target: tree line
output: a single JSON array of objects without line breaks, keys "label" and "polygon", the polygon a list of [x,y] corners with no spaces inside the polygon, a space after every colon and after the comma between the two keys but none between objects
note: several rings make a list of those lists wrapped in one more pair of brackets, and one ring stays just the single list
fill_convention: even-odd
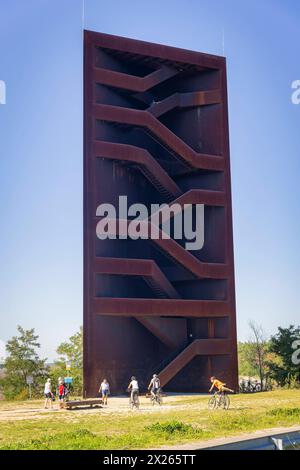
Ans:
[{"label": "tree line", "polygon": [[[29,380],[31,383],[31,393],[33,397],[41,397],[46,377],[50,377],[53,384],[57,383],[59,377],[72,376],[73,380],[73,394],[82,396],[83,381],[82,377],[83,361],[83,331],[82,327],[66,341],[60,344],[56,350],[58,358],[52,365],[47,364],[47,359],[40,358],[39,353],[40,346],[39,338],[34,329],[27,330],[18,325],[17,335],[12,337],[6,344],[7,355],[3,365],[3,373],[0,382],[0,390],[6,399],[28,399]],[[287,328],[279,327],[276,333],[269,338],[265,335],[261,326],[250,321],[249,326],[251,334],[248,341],[238,343],[239,375],[258,378],[263,389],[270,381],[282,387],[300,388],[300,326],[291,325]]]},{"label": "tree line", "polygon": [[248,341],[238,343],[239,374],[243,376],[254,377],[258,377],[262,389],[267,387],[271,383],[281,387],[296,388],[300,388],[300,326],[290,325],[288,328],[278,327],[277,332],[269,338],[267,338],[261,326],[253,322],[249,322],[249,326],[251,334]]},{"label": "tree line", "polygon": [[46,358],[40,359],[38,352],[41,346],[39,342],[39,338],[34,329],[27,330],[18,325],[17,330],[17,335],[12,337],[6,344],[6,358],[3,364],[3,375],[0,381],[0,390],[6,399],[28,399],[29,389],[28,381],[33,382],[30,384],[32,397],[40,397],[43,391],[45,380],[50,377],[53,384],[58,383],[58,378],[71,375],[73,379],[73,394],[82,396],[83,340],[82,327],[66,341],[62,343],[57,347],[56,351],[58,358],[53,364],[49,365]]}]

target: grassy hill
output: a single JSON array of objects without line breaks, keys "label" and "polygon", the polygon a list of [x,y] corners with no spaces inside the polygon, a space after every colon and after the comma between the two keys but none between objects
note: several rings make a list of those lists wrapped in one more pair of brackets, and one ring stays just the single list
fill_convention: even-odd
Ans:
[{"label": "grassy hill", "polygon": [[207,409],[207,396],[192,396],[168,397],[162,407],[152,407],[147,399],[142,397],[141,410],[129,412],[127,399],[113,398],[107,408],[82,411],[43,411],[41,401],[15,403],[2,401],[0,405],[0,449],[130,449],[147,448],[189,442],[201,441],[218,437],[226,437],[246,433],[256,430],[295,425],[300,423],[300,390],[279,390],[275,391],[244,395],[231,396],[231,406],[228,411],[220,410],[211,411]]}]

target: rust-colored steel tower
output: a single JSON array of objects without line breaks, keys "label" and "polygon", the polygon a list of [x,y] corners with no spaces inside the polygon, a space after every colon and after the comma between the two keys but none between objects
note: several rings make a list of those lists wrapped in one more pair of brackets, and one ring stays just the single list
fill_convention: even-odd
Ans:
[{"label": "rust-colored steel tower", "polygon": [[[231,194],[227,104],[226,63],[223,57],[216,56],[94,32],[85,31],[84,42],[84,324],[84,388],[86,396],[95,396],[101,379],[106,376],[114,393],[124,392],[131,375],[137,376],[143,389],[153,373],[159,373],[163,387],[170,391],[195,392],[208,390],[208,377],[216,375],[233,387],[237,387],[237,352]],[[204,204],[205,236],[203,249],[196,251],[186,251],[184,240],[167,240],[123,239],[117,230],[115,239],[101,240],[96,236],[96,208],[101,202],[117,205],[120,195],[128,195],[128,205],[138,202],[149,206],[154,203]]]}]

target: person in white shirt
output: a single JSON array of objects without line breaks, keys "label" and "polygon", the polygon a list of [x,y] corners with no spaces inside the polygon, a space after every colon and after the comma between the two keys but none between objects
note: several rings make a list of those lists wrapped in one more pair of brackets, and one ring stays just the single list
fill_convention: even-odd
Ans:
[{"label": "person in white shirt", "polygon": [[101,384],[99,390],[99,394],[100,392],[102,397],[103,403],[105,405],[109,404],[107,402],[108,396],[110,392],[110,387],[108,382],[107,379],[103,379],[102,383]]},{"label": "person in white shirt", "polygon": [[131,380],[128,386],[128,389],[131,393],[130,399],[131,403],[138,403],[139,399],[139,387],[137,379],[133,376],[132,375]]},{"label": "person in white shirt", "polygon": [[45,384],[44,390],[45,402],[44,406],[45,410],[47,408],[49,403],[50,403],[50,409],[52,409],[52,397],[51,384],[51,380],[48,378]]}]

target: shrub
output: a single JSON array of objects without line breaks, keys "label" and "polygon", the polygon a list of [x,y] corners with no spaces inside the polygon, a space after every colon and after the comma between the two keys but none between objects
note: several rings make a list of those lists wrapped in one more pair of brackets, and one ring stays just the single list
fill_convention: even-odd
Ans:
[{"label": "shrub", "polygon": [[157,422],[151,425],[145,427],[145,431],[146,430],[153,432],[161,433],[174,434],[176,433],[181,434],[185,434],[197,431],[193,428],[193,426],[192,425],[183,423],[184,422],[176,421],[169,421],[171,422],[161,423]]},{"label": "shrub", "polygon": [[23,401],[28,399],[29,397],[29,393],[28,389],[24,389],[22,390],[18,393],[18,394],[13,397],[13,400],[19,401]]},{"label": "shrub", "polygon": [[289,389],[300,389],[300,386],[299,377],[295,375],[290,374],[288,377],[288,379],[286,381],[286,387]]},{"label": "shrub", "polygon": [[268,411],[268,415],[273,416],[275,416],[279,418],[289,417],[300,416],[300,408],[296,407],[297,408],[278,408]]},{"label": "shrub", "polygon": [[68,433],[67,434],[69,438],[80,438],[88,436],[91,437],[95,437],[94,432],[93,434],[90,430],[83,428],[79,428],[81,429],[78,429]]}]

